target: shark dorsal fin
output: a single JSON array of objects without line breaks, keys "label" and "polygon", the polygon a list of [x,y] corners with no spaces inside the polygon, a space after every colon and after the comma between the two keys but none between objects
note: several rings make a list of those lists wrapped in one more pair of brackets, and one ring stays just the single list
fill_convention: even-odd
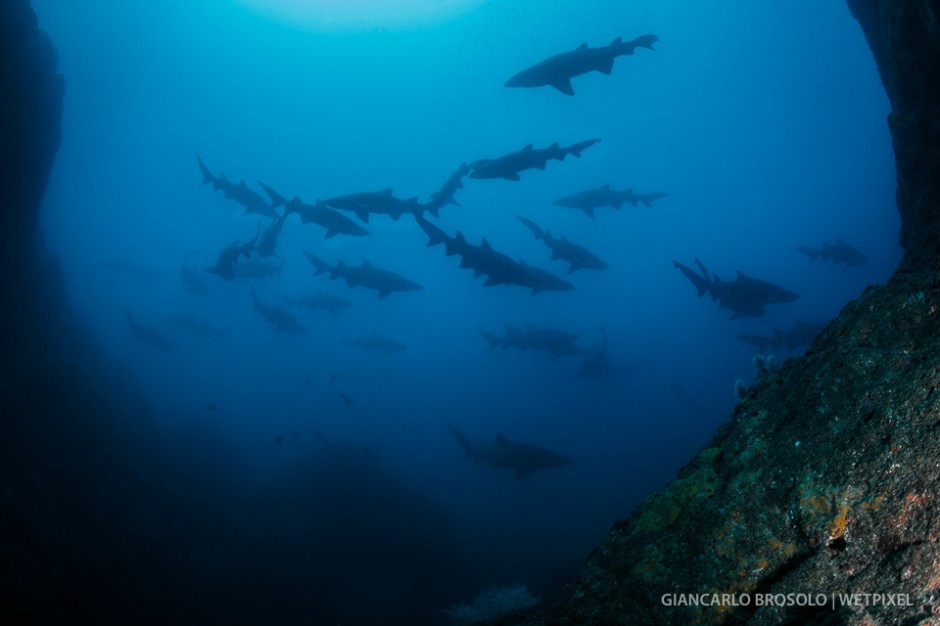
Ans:
[{"label": "shark dorsal fin", "polygon": [[615,38],[611,44],[612,45],[618,45],[622,43],[623,42],[622,37],[619,36]]},{"label": "shark dorsal fin", "polygon": [[247,188],[247,185],[244,179],[242,179],[239,184],[239,187],[243,188]]},{"label": "shark dorsal fin", "polygon": [[371,268],[373,267],[371,263],[367,260],[363,260],[362,266],[366,268]]},{"label": "shark dorsal fin", "polygon": [[559,142],[557,141],[550,146],[550,149],[558,149],[559,147]]},{"label": "shark dorsal fin", "polygon": [[387,188],[380,191],[381,195],[390,196],[393,192],[392,188]]},{"label": "shark dorsal fin", "polygon": [[486,238],[484,237],[481,242],[481,247],[487,249],[492,249],[491,246]]},{"label": "shark dorsal fin", "polygon": [[585,42],[578,46],[577,50],[584,50],[588,49],[588,44]]},{"label": "shark dorsal fin", "polygon": [[503,434],[499,433],[496,436],[497,443],[503,444],[508,443],[508,440]]},{"label": "shark dorsal fin", "polygon": [[603,185],[601,189],[608,191],[610,190],[610,185],[611,184],[607,183]]},{"label": "shark dorsal fin", "polygon": [[522,149],[525,151],[529,151],[533,150],[533,144],[529,143]]},{"label": "shark dorsal fin", "polygon": [[458,230],[455,236],[456,240],[460,243],[464,243],[465,242],[465,238],[461,231]]},{"label": "shark dorsal fin", "polygon": [[739,269],[737,272],[737,278],[740,280],[747,280],[748,276],[741,271]]}]

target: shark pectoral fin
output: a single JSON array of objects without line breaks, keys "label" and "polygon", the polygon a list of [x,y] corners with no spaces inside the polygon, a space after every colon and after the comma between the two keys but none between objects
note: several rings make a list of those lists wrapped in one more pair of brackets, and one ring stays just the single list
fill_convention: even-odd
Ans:
[{"label": "shark pectoral fin", "polygon": [[[520,175],[516,172],[512,172],[514,173],[506,174],[503,178],[514,181],[519,181],[520,179]],[[544,169],[544,165],[543,168],[541,169]]]},{"label": "shark pectoral fin", "polygon": [[558,90],[563,93],[570,96],[574,96],[575,94],[569,78],[564,78],[552,82],[551,85]]},{"label": "shark pectoral fin", "polygon": [[379,299],[384,299],[389,295],[390,295],[391,291],[387,290],[380,290],[378,296]]},{"label": "shark pectoral fin", "polygon": [[356,214],[363,223],[368,223],[369,221],[369,213],[366,211],[355,211]]},{"label": "shark pectoral fin", "polygon": [[614,62],[612,58],[601,62],[597,68],[597,72],[598,71],[606,75],[610,75],[612,72]]}]

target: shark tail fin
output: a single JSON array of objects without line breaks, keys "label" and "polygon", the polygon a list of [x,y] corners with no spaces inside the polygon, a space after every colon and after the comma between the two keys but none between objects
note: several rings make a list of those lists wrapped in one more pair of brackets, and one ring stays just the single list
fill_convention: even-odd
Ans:
[{"label": "shark tail fin", "polygon": [[564,154],[570,154],[576,157],[580,158],[583,151],[601,141],[600,137],[576,143],[563,149]]},{"label": "shark tail fin", "polygon": [[719,280],[716,275],[714,280],[710,277],[710,273],[701,261],[697,257],[694,260],[695,265],[699,268],[701,277],[702,277],[706,284],[710,287],[715,281]]},{"label": "shark tail fin", "polygon": [[679,269],[693,284],[697,290],[697,296],[700,297],[704,295],[709,289],[709,285],[706,279],[701,276],[688,267],[678,261],[674,261],[673,266]]},{"label": "shark tail fin", "polygon": [[305,250],[304,254],[314,267],[315,269],[315,275],[318,275],[332,271],[330,265],[318,257]]},{"label": "shark tail fin", "polygon": [[796,250],[808,256],[811,262],[815,262],[816,259],[819,255],[819,251],[815,249],[807,247],[796,247]]},{"label": "shark tail fin", "polygon": [[475,457],[475,450],[471,441],[450,423],[448,428],[457,440],[464,451],[466,459],[470,459]]},{"label": "shark tail fin", "polygon": [[259,185],[269,197],[272,203],[272,207],[277,208],[275,207],[283,206],[288,211],[290,210],[289,203],[285,197],[271,187],[260,181],[258,181]]},{"label": "shark tail fin", "polygon": [[660,42],[658,36],[651,34],[646,34],[638,37],[629,42],[631,44],[635,47],[642,47],[655,51],[653,44]]},{"label": "shark tail fin", "polygon": [[213,184],[215,189],[219,189],[218,188],[219,179],[214,176],[209,170],[202,160],[200,154],[197,154],[197,160],[200,170],[202,174],[203,178],[202,184],[205,185],[209,184]]},{"label": "shark tail fin", "polygon": [[302,202],[298,196],[294,196],[285,206],[285,214],[299,213],[302,206]]},{"label": "shark tail fin", "polygon": [[430,222],[419,213],[415,213],[415,220],[427,236],[428,240],[427,247],[432,247],[442,243],[447,243],[447,238],[445,233],[439,228]]},{"label": "shark tail fin", "polygon": [[519,221],[531,231],[537,240],[545,239],[545,232],[537,225],[532,221],[522,216],[518,215],[515,218]]}]

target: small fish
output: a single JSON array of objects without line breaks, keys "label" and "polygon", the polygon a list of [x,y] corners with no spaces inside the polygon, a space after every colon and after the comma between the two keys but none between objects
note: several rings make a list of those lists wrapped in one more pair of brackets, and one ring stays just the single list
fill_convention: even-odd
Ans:
[{"label": "small fish", "polygon": [[334,382],[339,379],[343,376],[343,372],[339,372],[329,376],[326,378],[326,382],[330,383]]},{"label": "small fish", "polygon": [[277,445],[281,445],[283,441],[283,437],[280,435],[278,435],[275,439],[275,444]]},{"label": "small fish", "polygon": [[212,412],[216,412],[218,406],[214,403],[210,403],[206,407],[208,411]]},{"label": "small fish", "polygon": [[344,402],[347,406],[352,407],[356,406],[355,401],[348,395],[344,392],[340,392],[340,396]]}]

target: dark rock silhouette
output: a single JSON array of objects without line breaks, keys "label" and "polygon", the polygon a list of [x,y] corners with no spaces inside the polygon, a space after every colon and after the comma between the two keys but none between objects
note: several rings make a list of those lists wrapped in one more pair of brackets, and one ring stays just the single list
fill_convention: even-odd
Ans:
[{"label": "dark rock silhouette", "polygon": [[12,0],[3,4],[0,22],[0,84],[5,95],[0,100],[0,193],[0,278],[4,287],[3,302],[0,308],[0,360],[5,368],[26,369],[38,345],[28,345],[26,351],[19,342],[40,342],[40,336],[26,332],[51,304],[63,306],[64,294],[57,262],[50,258],[37,238],[36,225],[49,174],[61,139],[61,123],[65,80],[57,71],[57,53],[46,34],[38,29],[37,20],[27,0]]},{"label": "dark rock silhouette", "polygon": [[[37,219],[48,176],[59,144],[64,81],[56,69],[56,52],[38,25],[28,0],[3,0],[0,9],[0,243],[0,497],[0,605],[21,624],[341,623],[430,625],[440,623],[440,609],[456,598],[450,582],[466,575],[460,555],[454,554],[448,521],[436,504],[401,484],[378,460],[337,450],[318,453],[273,489],[253,489],[239,461],[219,446],[220,432],[194,427],[182,433],[159,428],[148,417],[150,411],[125,367],[107,361],[69,310],[58,265],[38,242]],[[396,582],[394,586],[360,585],[361,579]],[[440,597],[439,606],[425,600]]]},{"label": "dark rock silhouette", "polygon": [[940,125],[937,121],[938,113],[934,105],[940,97],[940,82],[936,78],[940,69],[940,7],[936,2],[925,0],[847,0],[850,9],[862,27],[872,52],[892,107],[888,122],[893,138],[897,175],[897,203],[901,218],[900,243],[905,252],[901,270],[922,270],[936,268],[940,261],[940,221],[936,212],[940,206],[940,152],[937,147],[940,140]]}]

